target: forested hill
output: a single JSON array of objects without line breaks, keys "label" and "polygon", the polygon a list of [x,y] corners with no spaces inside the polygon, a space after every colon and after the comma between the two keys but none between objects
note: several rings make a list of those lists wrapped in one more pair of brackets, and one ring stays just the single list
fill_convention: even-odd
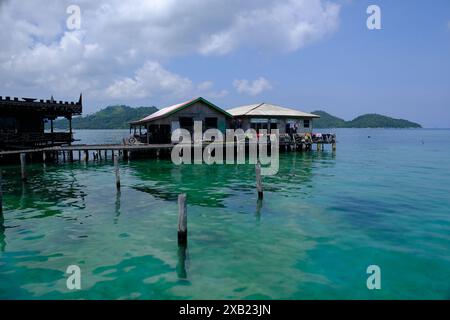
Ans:
[{"label": "forested hill", "polygon": [[311,113],[321,116],[321,119],[314,119],[314,127],[317,128],[421,128],[421,125],[407,120],[401,119],[397,119],[377,114],[368,114],[362,115],[350,121],[346,121],[342,119],[329,114],[323,111],[315,111]]},{"label": "forested hill", "polygon": [[[109,106],[95,113],[86,116],[73,118],[72,125],[74,129],[123,129],[129,127],[129,122],[137,120],[155,112],[159,110],[155,107],[140,107],[134,108],[124,105],[117,105],[115,106]],[[68,129],[68,121],[64,119],[56,120],[53,127],[63,129]]]},{"label": "forested hill", "polygon": [[[95,113],[85,116],[73,118],[72,125],[74,129],[124,129],[129,127],[129,122],[138,120],[159,110],[155,107],[138,107],[134,108],[126,105],[117,105],[113,106],[109,106]],[[313,111],[312,113],[320,116],[322,118],[314,120],[314,127],[317,128],[420,128],[422,125],[406,120],[393,118],[377,114],[368,114],[360,116],[350,121],[345,120],[334,116],[324,111]],[[60,119],[54,122],[54,127],[60,129],[68,129],[68,121],[65,119]]]}]

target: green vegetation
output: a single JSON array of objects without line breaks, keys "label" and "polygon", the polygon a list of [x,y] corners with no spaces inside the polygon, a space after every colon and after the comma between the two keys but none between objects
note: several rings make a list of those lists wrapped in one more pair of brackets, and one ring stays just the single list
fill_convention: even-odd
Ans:
[{"label": "green vegetation", "polygon": [[321,119],[314,119],[314,127],[317,128],[421,128],[421,125],[407,120],[393,118],[377,114],[368,114],[362,115],[350,121],[346,121],[331,115],[323,111],[315,111],[311,113],[321,116]]},{"label": "green vegetation", "polygon": [[326,112],[322,111],[315,111],[311,113],[321,116],[320,117],[319,119],[314,119],[313,124],[315,128],[338,128],[345,127],[346,125],[346,121],[340,118],[331,115]]},{"label": "green vegetation", "polygon": [[[123,105],[117,105],[115,106],[109,106],[95,113],[86,116],[73,118],[72,125],[74,129],[124,129],[129,127],[129,122],[137,120],[155,112],[159,110],[155,107],[140,107],[134,108]],[[60,119],[54,122],[54,127],[60,129],[68,129],[68,121],[65,119]]]},{"label": "green vegetation", "polygon": [[[124,105],[117,105],[113,106],[109,106],[95,113],[86,116],[73,118],[72,125],[74,129],[123,129],[128,128],[129,122],[138,120],[159,110],[155,107],[139,107],[135,108]],[[314,120],[314,127],[317,128],[421,128],[419,124],[405,120],[391,118],[386,116],[375,114],[368,114],[360,116],[350,121],[346,121],[342,119],[329,114],[323,111],[315,111],[311,112],[320,116],[322,118]],[[60,119],[54,122],[54,127],[60,129],[68,129],[68,121],[65,119]]]}]

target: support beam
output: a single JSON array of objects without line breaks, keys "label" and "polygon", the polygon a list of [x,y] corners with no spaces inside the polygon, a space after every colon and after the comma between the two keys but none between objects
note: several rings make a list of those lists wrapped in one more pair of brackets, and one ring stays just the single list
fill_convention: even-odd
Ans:
[{"label": "support beam", "polygon": [[68,121],[69,119],[69,124],[70,140],[69,145],[71,145],[73,136],[72,133],[73,135],[72,126],[72,116],[69,116]]},{"label": "support beam", "polygon": [[26,181],[27,180],[26,167],[26,155],[25,153],[21,153],[20,155],[21,169],[21,175],[22,181]]},{"label": "support beam", "polygon": [[262,199],[263,197],[263,188],[261,174],[261,165],[259,161],[258,161],[255,167],[256,182],[256,186],[258,194],[258,199]]},{"label": "support beam", "polygon": [[186,198],[186,194],[180,194],[178,197],[178,207],[179,211],[178,220],[178,245],[184,245],[184,247],[187,243],[187,215]]},{"label": "support beam", "polygon": [[114,166],[115,170],[116,186],[117,190],[120,190],[121,182],[120,184],[120,179],[119,162],[119,158],[118,154],[116,155],[114,155]]},{"label": "support beam", "polygon": [[3,200],[2,183],[2,173],[0,169],[0,219],[4,218],[3,217]]}]

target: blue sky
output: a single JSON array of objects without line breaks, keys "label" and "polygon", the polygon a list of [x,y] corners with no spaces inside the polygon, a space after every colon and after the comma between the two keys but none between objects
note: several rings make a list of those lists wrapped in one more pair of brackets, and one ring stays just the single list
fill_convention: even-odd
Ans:
[{"label": "blue sky", "polygon": [[[85,114],[110,104],[147,105],[165,106],[200,95],[225,108],[249,103],[270,102],[306,111],[323,110],[348,120],[363,113],[379,113],[416,121],[427,127],[450,127],[450,2],[445,0],[428,1],[336,1],[302,0],[277,1],[271,0],[250,1],[188,0],[123,1],[55,1],[51,9],[43,10],[37,1],[2,1],[0,7],[0,41],[8,44],[0,50],[0,95],[30,96],[44,98],[52,94],[58,99],[75,100],[81,90],[85,98]],[[366,26],[367,8],[371,3],[381,7],[382,30],[368,30]],[[66,9],[72,3],[81,8],[81,30],[68,30]]]}]

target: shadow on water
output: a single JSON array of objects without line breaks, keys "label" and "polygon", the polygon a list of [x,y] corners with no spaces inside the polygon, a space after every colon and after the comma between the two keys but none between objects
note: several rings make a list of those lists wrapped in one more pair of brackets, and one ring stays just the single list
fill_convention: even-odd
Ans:
[{"label": "shadow on water", "polygon": [[48,255],[40,255],[40,251],[17,251],[13,252],[6,252],[2,253],[2,262],[0,265],[0,280],[1,286],[0,295],[0,299],[30,299],[36,294],[24,288],[24,284],[33,284],[44,285],[48,287],[52,286],[56,286],[57,282],[64,278],[65,274],[61,271],[39,267],[29,267],[24,265],[27,263],[32,264],[38,262],[46,262],[53,258],[60,257],[60,254]]},{"label": "shadow on water", "polygon": [[[169,160],[141,160],[130,163],[130,173],[141,182],[132,186],[133,189],[147,193],[157,198],[169,201],[176,201],[178,194],[183,192],[188,194],[190,204],[214,208],[226,208],[225,200],[238,193],[252,195],[255,191],[255,172],[254,165],[250,164],[239,165],[235,164],[196,165],[192,164],[176,166]],[[335,155],[330,152],[311,152],[299,153],[291,152],[280,155],[279,173],[275,175],[262,177],[267,182],[264,186],[265,192],[281,192],[284,196],[296,195],[297,188],[306,188],[311,186],[316,166],[331,167],[335,165]]]}]

